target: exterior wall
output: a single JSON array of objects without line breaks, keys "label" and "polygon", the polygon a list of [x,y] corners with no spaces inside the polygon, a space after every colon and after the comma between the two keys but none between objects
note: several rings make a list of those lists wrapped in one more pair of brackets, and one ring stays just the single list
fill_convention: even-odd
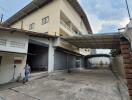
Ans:
[{"label": "exterior wall", "polygon": [[[26,63],[26,54],[22,54],[10,53],[0,52],[0,56],[2,56],[2,61],[0,67],[0,84],[3,84],[8,82],[12,80],[13,80],[13,74],[14,74],[14,79],[16,79],[19,77],[17,76],[22,76],[23,78],[24,74],[24,67]],[[22,61],[22,63],[20,64],[16,64],[15,73],[15,75],[14,72],[14,57],[20,57]]]},{"label": "exterior wall", "polygon": [[[32,30],[30,31],[33,31],[43,33],[48,32],[48,34],[55,35],[55,33],[58,34],[59,32],[59,27],[60,11],[60,0],[53,0],[52,2],[45,6],[32,13],[24,18],[13,25],[10,27],[15,28],[21,29],[21,24],[23,20],[23,29],[25,30],[29,30],[29,25],[33,23],[35,23],[35,28]],[[42,24],[42,19],[48,16],[49,16],[49,22],[43,25]]]},{"label": "exterior wall", "polygon": [[112,58],[112,70],[117,73],[120,77],[125,78],[125,74],[123,60],[123,56],[122,55],[118,55],[118,56]]},{"label": "exterior wall", "polygon": [[132,28],[131,28],[127,30],[126,31],[124,34],[124,36],[128,39],[131,44],[131,49],[132,47]]},{"label": "exterior wall", "polygon": [[[0,66],[0,84],[6,83],[12,80],[13,78],[13,73],[14,75],[14,79],[18,79],[16,78],[21,75],[23,78],[24,72],[23,74],[24,69],[23,69],[26,63],[26,57],[27,57],[26,55],[28,47],[28,41],[29,37],[21,33],[17,33],[15,32],[11,33],[9,32],[1,31],[0,34],[0,56],[2,56],[2,60]],[[20,64],[15,64],[16,66],[15,71],[15,75],[14,72],[14,62],[16,59],[21,60]]]},{"label": "exterior wall", "polygon": [[53,45],[56,47],[61,47],[70,51],[73,51],[79,53],[79,48],[76,47],[72,45],[60,38],[59,38],[55,40]]},{"label": "exterior wall", "polygon": [[[72,23],[81,33],[87,35],[85,34],[89,34],[88,33],[84,24],[81,18],[77,12],[75,10],[68,2],[67,0],[61,0],[61,9],[60,7],[61,10]],[[81,24],[82,22],[82,26]]]},{"label": "exterior wall", "polygon": [[[32,31],[44,33],[48,32],[48,34],[55,35],[60,35],[60,28],[62,25],[60,23],[60,16],[61,10],[72,23],[82,34],[86,34],[88,33],[83,21],[79,15],[75,10],[68,2],[67,0],[53,0],[52,2],[41,8],[40,8],[36,11],[30,14],[24,18],[12,25],[11,26],[12,28],[16,28],[21,29],[22,22],[23,22],[23,26],[22,29],[25,30],[29,30],[29,25],[33,23],[35,23],[35,28],[29,31]],[[48,16],[49,16],[49,22],[43,25],[42,24],[42,19]],[[69,35],[72,35],[73,33],[74,32],[67,31],[65,32]],[[66,29],[61,28],[64,30]]]},{"label": "exterior wall", "polygon": [[[78,30],[83,34],[87,34],[88,33],[83,21],[79,15],[75,10],[69,3],[67,0],[53,0],[52,2],[41,8],[40,8],[36,11],[30,14],[24,18],[12,25],[11,26],[12,28],[16,28],[21,29],[22,22],[23,22],[23,26],[22,29],[25,30],[29,30],[29,25],[33,23],[35,23],[35,28],[29,31],[41,32],[39,33],[41,33],[53,35],[58,35],[58,37],[61,33],[62,34],[60,30],[60,28],[67,33],[70,36],[76,35],[74,33],[69,31],[65,31],[66,30],[68,29],[64,28],[61,28],[62,26],[60,23],[60,17],[61,17],[60,15],[62,11],[66,16],[77,29]],[[79,49],[74,46],[71,45],[65,42],[61,41],[57,41],[57,45],[54,46],[58,46],[72,51],[75,51],[79,53]],[[43,25],[42,24],[42,19],[48,16],[49,16],[49,22]],[[43,39],[38,38],[40,39],[38,39],[39,41],[41,40],[41,42],[45,40]],[[33,39],[37,39],[37,38],[35,38]],[[47,43],[47,40],[46,41]]]},{"label": "exterior wall", "polygon": [[1,31],[0,34],[0,51],[16,52],[21,53],[27,53],[28,43],[28,36],[24,35],[20,33],[21,34],[17,33],[12,33]]}]

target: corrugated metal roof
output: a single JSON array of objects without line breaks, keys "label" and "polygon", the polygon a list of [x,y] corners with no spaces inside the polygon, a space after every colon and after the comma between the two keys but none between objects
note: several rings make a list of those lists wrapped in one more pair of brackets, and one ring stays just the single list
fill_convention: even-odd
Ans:
[{"label": "corrugated metal roof", "polygon": [[5,31],[13,33],[13,32],[17,32],[28,35],[29,36],[39,37],[44,38],[57,38],[59,36],[55,36],[49,35],[46,33],[41,33],[35,32],[24,30],[13,28],[1,27],[0,25],[0,31]]},{"label": "corrugated metal roof", "polygon": [[[33,0],[32,2],[19,11],[14,15],[8,19],[2,24],[5,26],[9,26],[13,24],[21,19],[35,11],[44,6],[54,0]],[[78,0],[68,0],[68,1],[71,5],[78,13],[84,22],[84,23],[86,27],[89,32],[92,32],[92,30],[86,15],[81,7],[77,1]]]},{"label": "corrugated metal roof", "polygon": [[68,42],[77,47],[81,48],[85,48],[100,49],[115,49],[119,48],[120,44],[120,37],[122,36],[121,34],[117,32],[118,33],[114,33],[98,34],[94,34],[82,36],[67,37],[63,38]]}]

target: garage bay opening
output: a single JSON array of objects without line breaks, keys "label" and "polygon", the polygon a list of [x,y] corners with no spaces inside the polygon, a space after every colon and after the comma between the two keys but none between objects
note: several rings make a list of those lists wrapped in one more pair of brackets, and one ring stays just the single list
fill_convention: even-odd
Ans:
[{"label": "garage bay opening", "polygon": [[27,65],[28,63],[31,68],[31,72],[35,72],[46,71],[48,70],[48,46],[44,44],[37,42],[31,41],[29,44],[28,50],[27,61]]}]

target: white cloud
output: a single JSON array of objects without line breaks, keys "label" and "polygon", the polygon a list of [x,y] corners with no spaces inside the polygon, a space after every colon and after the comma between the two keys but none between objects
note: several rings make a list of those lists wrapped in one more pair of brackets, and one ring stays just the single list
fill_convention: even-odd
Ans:
[{"label": "white cloud", "polygon": [[123,27],[125,27],[129,22],[129,18],[124,18],[123,20],[119,22],[119,25]]},{"label": "white cloud", "polygon": [[102,30],[102,28],[103,22],[94,15],[90,14],[87,14],[89,21],[90,24],[93,31],[93,33],[97,33]]},{"label": "white cloud", "polygon": [[[87,16],[89,20],[89,22],[93,31],[93,33],[97,33],[101,31],[102,29],[103,31],[103,25],[113,25],[117,26],[117,30],[119,28],[122,28],[126,26],[129,22],[129,18],[124,18],[121,20],[106,20],[108,21],[100,19],[95,15],[91,14],[87,14]],[[111,28],[111,30],[112,30],[112,29]]]},{"label": "white cloud", "polygon": [[[126,13],[127,14],[123,5],[121,4],[124,4],[120,1],[119,3],[113,2],[113,0],[108,1],[104,0],[88,0],[90,1],[86,0],[78,0],[79,2],[80,3],[87,14],[90,24],[94,33],[103,32],[103,30],[106,32],[107,27],[109,30],[111,25],[115,26],[114,30],[112,27],[111,32],[116,30],[116,27],[118,32],[118,28],[121,28],[127,26],[125,25],[129,23],[128,15],[127,17]],[[105,30],[103,26],[105,26],[106,29]],[[86,5],[89,4],[89,6]],[[113,5],[114,3],[114,7]]]},{"label": "white cloud", "polygon": [[[82,6],[85,12],[86,13],[90,23],[91,27],[93,31],[93,33],[97,33],[105,31],[107,32],[108,28],[109,30],[110,28],[111,32],[116,30],[116,27],[118,32],[118,28],[121,28],[125,27],[129,22],[128,16],[125,14],[127,14],[123,5],[121,4],[123,4],[120,0],[120,3],[114,2],[114,0],[107,0],[109,1],[105,0],[78,0],[79,2]],[[99,49],[101,50],[97,50],[97,53],[107,53],[107,54],[111,51],[109,50]],[[115,29],[112,28],[109,26],[114,26],[115,28]],[[114,5],[114,6],[112,5],[113,3]],[[106,26],[105,28],[103,27]]]}]

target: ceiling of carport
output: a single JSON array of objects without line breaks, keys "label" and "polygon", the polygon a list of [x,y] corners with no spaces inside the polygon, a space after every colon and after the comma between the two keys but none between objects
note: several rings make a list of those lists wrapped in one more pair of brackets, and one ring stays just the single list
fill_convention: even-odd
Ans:
[{"label": "ceiling of carport", "polygon": [[82,36],[65,37],[63,39],[75,46],[81,48],[85,48],[100,49],[118,49],[120,46],[120,38],[122,35],[118,32],[114,33],[110,33],[98,34],[80,35]]}]

